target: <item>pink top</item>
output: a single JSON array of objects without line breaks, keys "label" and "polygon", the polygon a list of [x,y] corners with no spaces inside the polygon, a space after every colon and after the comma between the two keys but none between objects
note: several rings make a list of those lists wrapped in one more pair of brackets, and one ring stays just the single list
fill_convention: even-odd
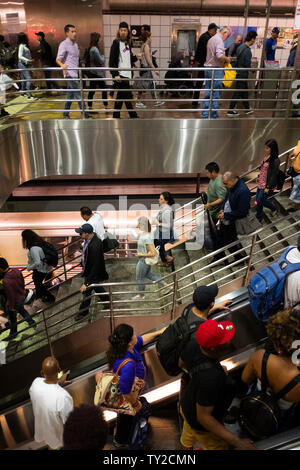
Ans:
[{"label": "pink top", "polygon": [[265,189],[266,187],[268,170],[269,168],[269,162],[268,160],[263,162],[261,167],[257,182],[258,184],[258,188],[261,189]]}]

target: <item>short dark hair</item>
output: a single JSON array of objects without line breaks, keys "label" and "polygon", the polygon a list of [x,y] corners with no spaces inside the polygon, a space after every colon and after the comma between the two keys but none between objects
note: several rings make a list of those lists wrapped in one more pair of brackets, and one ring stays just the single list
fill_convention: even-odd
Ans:
[{"label": "short dark hair", "polygon": [[248,32],[246,37],[245,40],[246,42],[250,42],[251,40],[256,39],[257,35],[257,32],[253,30],[252,30]]},{"label": "short dark hair", "polygon": [[208,172],[212,173],[213,172],[219,173],[220,169],[217,163],[215,162],[211,162],[207,164],[205,168]]},{"label": "short dark hair", "polygon": [[108,426],[104,419],[102,411],[100,407],[83,404],[78,407],[75,407],[73,411],[69,414],[64,426],[63,439],[63,446],[65,450],[102,450],[106,444],[108,433]]},{"label": "short dark hair", "polygon": [[0,269],[5,270],[9,267],[9,266],[6,259],[1,257],[0,258]]},{"label": "short dark hair", "polygon": [[70,27],[71,28],[75,28],[75,26],[71,24],[67,24],[66,26],[65,24],[64,31],[65,33],[69,32]]},{"label": "short dark hair", "polygon": [[173,206],[171,205],[175,204],[175,201],[170,193],[171,192],[162,192],[161,195],[163,195],[164,198],[166,202],[167,202],[169,206]]},{"label": "short dark hair", "polygon": [[80,209],[81,215],[92,215],[92,211],[89,207],[85,206]]},{"label": "short dark hair", "polygon": [[141,26],[141,30],[143,27],[144,31],[146,31],[150,32],[150,25],[144,24]]}]

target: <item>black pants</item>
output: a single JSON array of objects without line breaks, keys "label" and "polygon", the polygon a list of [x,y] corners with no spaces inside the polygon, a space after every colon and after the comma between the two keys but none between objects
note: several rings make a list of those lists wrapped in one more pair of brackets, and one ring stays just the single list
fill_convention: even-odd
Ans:
[{"label": "black pants", "polygon": [[[198,100],[200,96],[200,90],[203,86],[204,81],[204,71],[198,71],[197,76],[197,78],[202,78],[203,80],[198,80],[194,82],[194,88],[197,89],[193,94],[193,98],[194,100]],[[198,101],[193,101],[192,103],[193,105],[197,105],[198,103]]]},{"label": "black pants", "polygon": [[117,417],[116,426],[116,430],[115,439],[117,443],[126,445],[128,442],[129,437],[133,422],[133,420],[134,416],[118,413]]},{"label": "black pants", "polygon": [[[102,89],[107,88],[107,86],[104,80],[91,80],[89,83],[89,88],[92,90],[97,88],[98,89]],[[91,109],[93,105],[92,101],[95,93],[95,91],[89,91],[88,96],[88,107]],[[107,91],[102,91],[102,97],[104,106],[108,106],[107,97]],[[98,78],[100,78],[90,72],[89,73],[88,77],[93,79]]]},{"label": "black pants", "polygon": [[230,103],[230,105],[229,109],[234,109],[237,103],[236,99],[244,99],[243,104],[245,109],[249,110],[251,108],[250,107],[248,99],[248,85],[247,81],[241,81],[237,80],[235,84],[235,86],[238,90],[233,93],[232,100]]},{"label": "black pants", "polygon": [[[130,90],[130,85],[129,80],[125,79],[121,79],[123,80],[120,82],[115,81],[114,88],[119,91],[117,91],[117,95],[114,108],[113,118],[120,118],[120,114],[119,110],[121,110],[124,100],[133,99],[133,96],[131,91]],[[125,105],[128,111],[130,118],[136,118],[138,117],[136,112],[130,110],[133,110],[133,105],[131,101],[125,101]],[[118,89],[126,89],[125,91],[121,91]]]},{"label": "black pants", "polygon": [[[53,80],[50,81],[46,80],[46,86],[48,90],[58,88],[60,88],[60,86]],[[51,79],[51,71],[49,70],[44,70],[44,74],[46,79]],[[46,66],[44,67],[48,67],[50,66]]]},{"label": "black pants", "polygon": [[42,298],[43,300],[47,301],[51,301],[55,300],[55,297],[49,292],[48,291],[43,283],[48,273],[38,272],[40,271],[34,270],[33,269],[33,274],[32,276],[36,291],[35,294],[36,299]]},{"label": "black pants", "polygon": [[10,333],[11,335],[17,333],[17,313],[20,313],[21,315],[24,319],[30,325],[35,325],[35,322],[24,307],[23,303],[20,304],[15,306],[14,310],[8,310],[8,314],[10,322]]},{"label": "black pants", "polygon": [[[222,247],[232,243],[238,239],[238,238],[234,221],[228,225],[221,223],[220,228],[218,232],[218,236],[217,249],[222,248]],[[238,244],[228,249],[229,252],[233,254],[234,253],[242,248],[242,244]],[[235,255],[234,258],[235,261],[242,259],[247,254],[242,252]],[[225,252],[222,252],[215,256],[218,260],[225,256]]]},{"label": "black pants", "polygon": [[106,293],[104,294],[106,295],[100,295],[99,297],[102,302],[108,301],[109,300],[109,296],[106,292],[104,288],[101,286],[97,287],[89,288],[84,292],[83,293],[83,299],[80,305],[79,310],[80,310],[79,315],[82,316],[86,316],[89,312],[89,307],[91,302],[91,298],[89,298],[92,294],[93,290],[94,291],[98,294]]}]

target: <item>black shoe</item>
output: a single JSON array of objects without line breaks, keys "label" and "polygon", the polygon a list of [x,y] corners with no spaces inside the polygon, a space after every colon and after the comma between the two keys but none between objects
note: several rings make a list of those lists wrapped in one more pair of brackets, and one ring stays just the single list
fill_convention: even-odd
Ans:
[{"label": "black shoe", "polygon": [[4,117],[9,116],[11,115],[3,109],[1,111],[0,117]]},{"label": "black shoe", "polygon": [[53,296],[49,297],[51,296],[44,296],[43,298],[42,296],[42,301],[45,303],[54,303],[55,301],[55,297]]},{"label": "black shoe", "polygon": [[85,314],[77,314],[74,318],[75,321],[79,321],[81,320],[89,314],[87,313],[83,313]]},{"label": "black shoe", "polygon": [[37,327],[37,325],[35,321],[28,323],[31,328],[36,329]]},{"label": "black shoe", "polygon": [[10,341],[15,339],[18,335],[18,333],[14,333],[12,334],[11,334],[7,337],[2,339],[2,341]]}]

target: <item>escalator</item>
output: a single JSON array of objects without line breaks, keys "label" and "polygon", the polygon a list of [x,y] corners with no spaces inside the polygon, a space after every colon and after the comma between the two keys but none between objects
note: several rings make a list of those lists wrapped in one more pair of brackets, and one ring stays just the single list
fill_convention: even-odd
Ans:
[{"label": "escalator", "polygon": [[[211,317],[220,321],[227,319],[234,323],[236,330],[235,336],[224,355],[220,358],[222,365],[226,365],[231,374],[237,375],[252,353],[264,344],[266,337],[265,329],[252,314],[249,304],[247,290],[242,288],[217,300],[231,299],[232,303],[230,311],[221,311]],[[0,449],[36,448],[33,438],[33,417],[31,404],[28,398],[28,390],[32,381],[39,373],[39,368],[33,372],[33,376],[27,376],[27,387],[18,391],[19,375],[14,370],[15,390],[11,390],[11,395],[6,397],[6,401],[1,403],[0,428]],[[176,401],[178,400],[179,378],[169,377],[161,367],[156,352],[155,343],[145,346],[143,355],[147,372],[147,386],[143,393],[153,405],[154,424],[158,415],[162,419],[166,409],[166,418],[171,415],[173,424],[176,420]],[[75,407],[82,403],[92,404],[95,388],[95,375],[97,371],[107,369],[105,354],[100,353],[86,361],[78,361],[77,365],[72,368],[70,378],[72,383],[65,387],[73,398]],[[280,436],[275,436],[268,440],[257,445],[260,449],[277,448],[299,445],[299,429],[290,431]],[[155,442],[152,435],[151,448],[155,451]],[[177,430],[173,429],[177,439]],[[159,406],[159,414],[155,413]],[[170,403],[174,403],[170,409]]]}]

